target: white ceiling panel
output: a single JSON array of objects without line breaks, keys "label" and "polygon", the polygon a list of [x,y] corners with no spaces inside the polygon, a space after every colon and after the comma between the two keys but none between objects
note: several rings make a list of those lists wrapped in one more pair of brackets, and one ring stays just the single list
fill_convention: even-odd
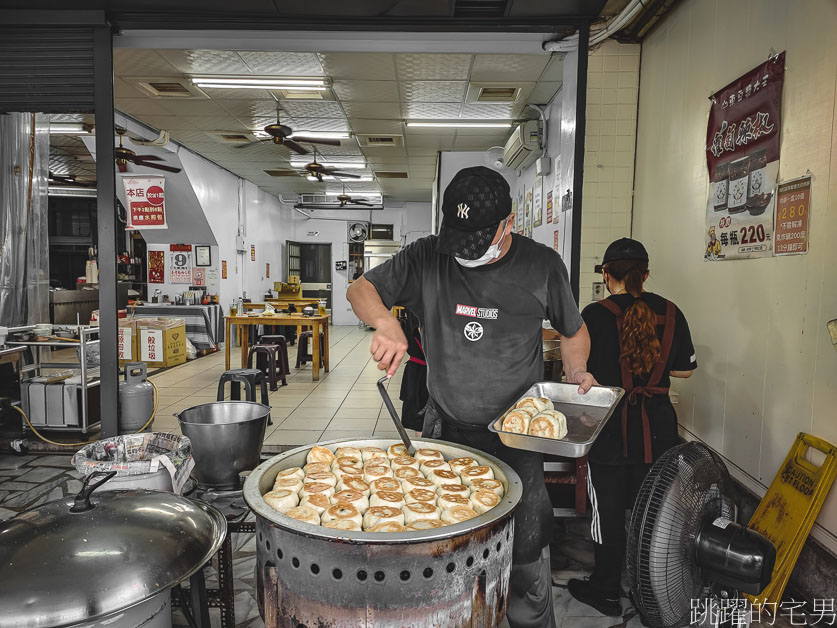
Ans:
[{"label": "white ceiling panel", "polygon": [[[118,102],[118,109],[122,112],[137,116],[150,115],[169,115],[174,113],[164,106],[165,102],[155,100],[148,98],[121,98]],[[209,101],[204,101],[213,106],[218,107]]]},{"label": "white ceiling panel", "polygon": [[472,103],[467,103],[462,106],[461,118],[465,119],[488,120],[511,120],[518,116],[525,104],[521,102],[513,103],[498,103],[494,104]]},{"label": "white ceiling panel", "polygon": [[237,53],[233,51],[207,50],[161,50],[160,54],[179,71],[185,74],[210,74],[214,75],[235,74],[251,74],[248,67]]},{"label": "white ceiling panel", "polygon": [[[434,119],[455,119],[459,118],[461,104],[457,103],[412,103],[406,102],[402,104],[402,111],[407,119],[421,120]],[[407,127],[408,133],[411,127]]]},{"label": "white ceiling panel", "polygon": [[335,80],[396,80],[395,72],[394,55],[382,53],[322,53],[320,57],[326,74]]},{"label": "white ceiling panel", "polygon": [[223,88],[201,88],[201,90],[211,98],[217,100],[224,100],[228,99],[235,100],[247,99],[267,101],[275,102],[275,98],[269,90],[251,89]]},{"label": "white ceiling panel", "polygon": [[377,158],[390,159],[394,161],[403,161],[406,157],[406,151],[404,147],[368,147],[363,149],[363,154],[367,156],[370,159]]},{"label": "white ceiling panel", "polygon": [[319,76],[323,74],[323,69],[317,54],[313,53],[261,51],[240,51],[238,54],[253,74],[264,75],[289,76]]},{"label": "white ceiling panel", "polygon": [[149,99],[150,102],[157,104],[162,108],[164,114],[191,116],[222,115],[226,112],[217,102],[210,100],[189,100],[161,99],[153,100]]},{"label": "white ceiling panel", "polygon": [[223,116],[189,116],[188,118],[196,129],[207,131],[241,131],[248,130],[248,127],[242,124],[238,120],[228,115]]},{"label": "white ceiling panel", "polygon": [[114,81],[114,98],[136,98],[146,96],[143,92],[137,89],[127,82],[117,77]]},{"label": "white ceiling panel", "polygon": [[449,54],[397,54],[396,59],[396,64],[399,80],[403,81],[414,80],[465,80],[469,79],[469,73],[473,55]]},{"label": "white ceiling panel", "polygon": [[528,102],[536,104],[547,104],[553,98],[555,94],[560,88],[562,84],[561,82],[539,82],[529,95]]},{"label": "white ceiling panel", "polygon": [[234,100],[225,100],[219,103],[224,109],[237,118],[253,118],[264,117],[271,118],[275,121],[276,112],[278,107],[277,102],[269,102],[262,100],[252,100],[248,99]]},{"label": "white ceiling panel", "polygon": [[181,72],[156,51],[141,49],[125,49],[115,48],[113,52],[114,74],[120,76],[181,76]]},{"label": "white ceiling panel", "polygon": [[350,118],[381,119],[401,119],[401,110],[400,103],[370,102],[348,101],[342,102],[346,115]]},{"label": "white ceiling panel", "polygon": [[461,103],[467,87],[467,81],[404,81],[400,82],[402,101],[419,102]]},{"label": "white ceiling panel", "polygon": [[343,101],[354,100],[368,102],[399,102],[399,96],[398,85],[396,81],[383,81],[361,80],[351,81],[335,80],[332,85],[332,89],[339,99]]},{"label": "white ceiling panel", "polygon": [[410,164],[435,164],[437,159],[437,151],[431,148],[420,146],[407,146],[408,162]]},{"label": "white ceiling panel", "polygon": [[175,130],[171,132],[171,137],[177,141],[182,143],[203,142],[211,141],[207,134],[201,131],[193,130]]},{"label": "white ceiling panel", "polygon": [[439,150],[447,150],[453,147],[455,133],[445,134],[431,134],[415,134],[409,135],[406,140],[408,147],[418,147],[433,148]]},{"label": "white ceiling panel", "polygon": [[501,144],[496,144],[482,136],[457,135],[454,145],[454,149],[471,150],[485,150],[495,145],[499,145]]},{"label": "white ceiling panel", "polygon": [[541,55],[517,55],[513,54],[493,55],[476,55],[471,73],[471,80],[479,82],[490,81],[537,81],[550,59],[549,55],[545,53]]},{"label": "white ceiling panel", "polygon": [[355,133],[362,134],[398,135],[403,133],[403,124],[398,115],[398,119],[393,120],[369,118],[365,119],[350,118],[349,123]]},{"label": "white ceiling panel", "polygon": [[349,131],[348,121],[344,118],[317,118],[293,117],[291,125],[295,132],[301,133],[305,131]]},{"label": "white ceiling panel", "polygon": [[172,131],[177,130],[195,130],[195,125],[191,123],[193,118],[186,116],[164,115],[157,116],[155,115],[142,115],[142,122],[156,129]]},{"label": "white ceiling panel", "polygon": [[339,102],[333,101],[315,101],[293,100],[285,100],[280,102],[282,109],[295,119],[300,118],[345,118],[345,115]]}]

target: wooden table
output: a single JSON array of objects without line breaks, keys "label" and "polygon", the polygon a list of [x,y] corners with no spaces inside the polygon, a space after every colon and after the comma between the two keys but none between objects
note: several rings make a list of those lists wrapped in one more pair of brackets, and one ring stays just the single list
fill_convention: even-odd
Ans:
[{"label": "wooden table", "polygon": [[[249,348],[249,327],[256,325],[295,325],[299,331],[303,327],[311,327],[313,332],[312,337],[312,379],[315,381],[319,380],[320,363],[320,355],[322,351],[323,365],[325,372],[329,372],[329,317],[316,315],[307,317],[298,313],[294,314],[278,314],[270,316],[225,316],[226,325],[225,360],[226,370],[230,369],[231,326],[237,325],[241,335],[241,366],[245,369]],[[323,347],[320,346],[320,332],[323,332]]]},{"label": "wooden table", "polygon": [[319,299],[269,299],[264,302],[243,303],[244,310],[263,310],[266,302],[276,309],[287,309],[291,304],[300,311],[307,306],[311,306],[317,309],[319,303]]}]

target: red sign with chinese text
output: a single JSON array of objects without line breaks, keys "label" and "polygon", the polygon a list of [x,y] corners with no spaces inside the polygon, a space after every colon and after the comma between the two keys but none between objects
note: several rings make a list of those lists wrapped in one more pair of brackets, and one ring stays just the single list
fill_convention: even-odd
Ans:
[{"label": "red sign with chinese text", "polygon": [[774,255],[780,255],[803,254],[808,252],[809,226],[811,191],[811,175],[802,178],[779,184],[778,189],[776,209],[774,239]]},{"label": "red sign with chinese text", "polygon": [[127,229],[167,229],[165,210],[165,177],[154,177],[123,177],[123,181],[127,205]]},{"label": "red sign with chinese text", "polygon": [[766,162],[778,161],[781,120],[781,101],[785,63],[785,52],[783,51],[729,84],[711,96],[712,103],[707,131],[706,152],[710,181],[715,181],[717,166],[724,162],[732,162],[762,148],[766,150]]}]

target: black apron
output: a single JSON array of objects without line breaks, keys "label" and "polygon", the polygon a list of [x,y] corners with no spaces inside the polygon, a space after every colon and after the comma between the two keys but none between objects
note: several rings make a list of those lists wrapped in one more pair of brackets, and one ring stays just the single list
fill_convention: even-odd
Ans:
[{"label": "black apron", "polygon": [[530,563],[539,559],[542,548],[551,542],[553,513],[544,478],[544,464],[543,453],[510,448],[502,444],[498,436],[483,426],[462,423],[443,415],[431,398],[424,410],[423,437],[439,439],[472,447],[498,458],[510,466],[520,476],[523,487],[523,494],[514,514],[515,528],[513,550],[513,563]]}]

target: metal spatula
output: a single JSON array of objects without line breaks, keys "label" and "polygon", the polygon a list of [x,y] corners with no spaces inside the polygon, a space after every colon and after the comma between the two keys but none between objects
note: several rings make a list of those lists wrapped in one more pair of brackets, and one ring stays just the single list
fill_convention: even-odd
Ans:
[{"label": "metal spatula", "polygon": [[409,455],[413,456],[415,453],[415,449],[404,427],[388,393],[385,383],[389,378],[385,376],[377,382],[377,386],[389,413],[394,423],[402,441],[408,450]]}]

